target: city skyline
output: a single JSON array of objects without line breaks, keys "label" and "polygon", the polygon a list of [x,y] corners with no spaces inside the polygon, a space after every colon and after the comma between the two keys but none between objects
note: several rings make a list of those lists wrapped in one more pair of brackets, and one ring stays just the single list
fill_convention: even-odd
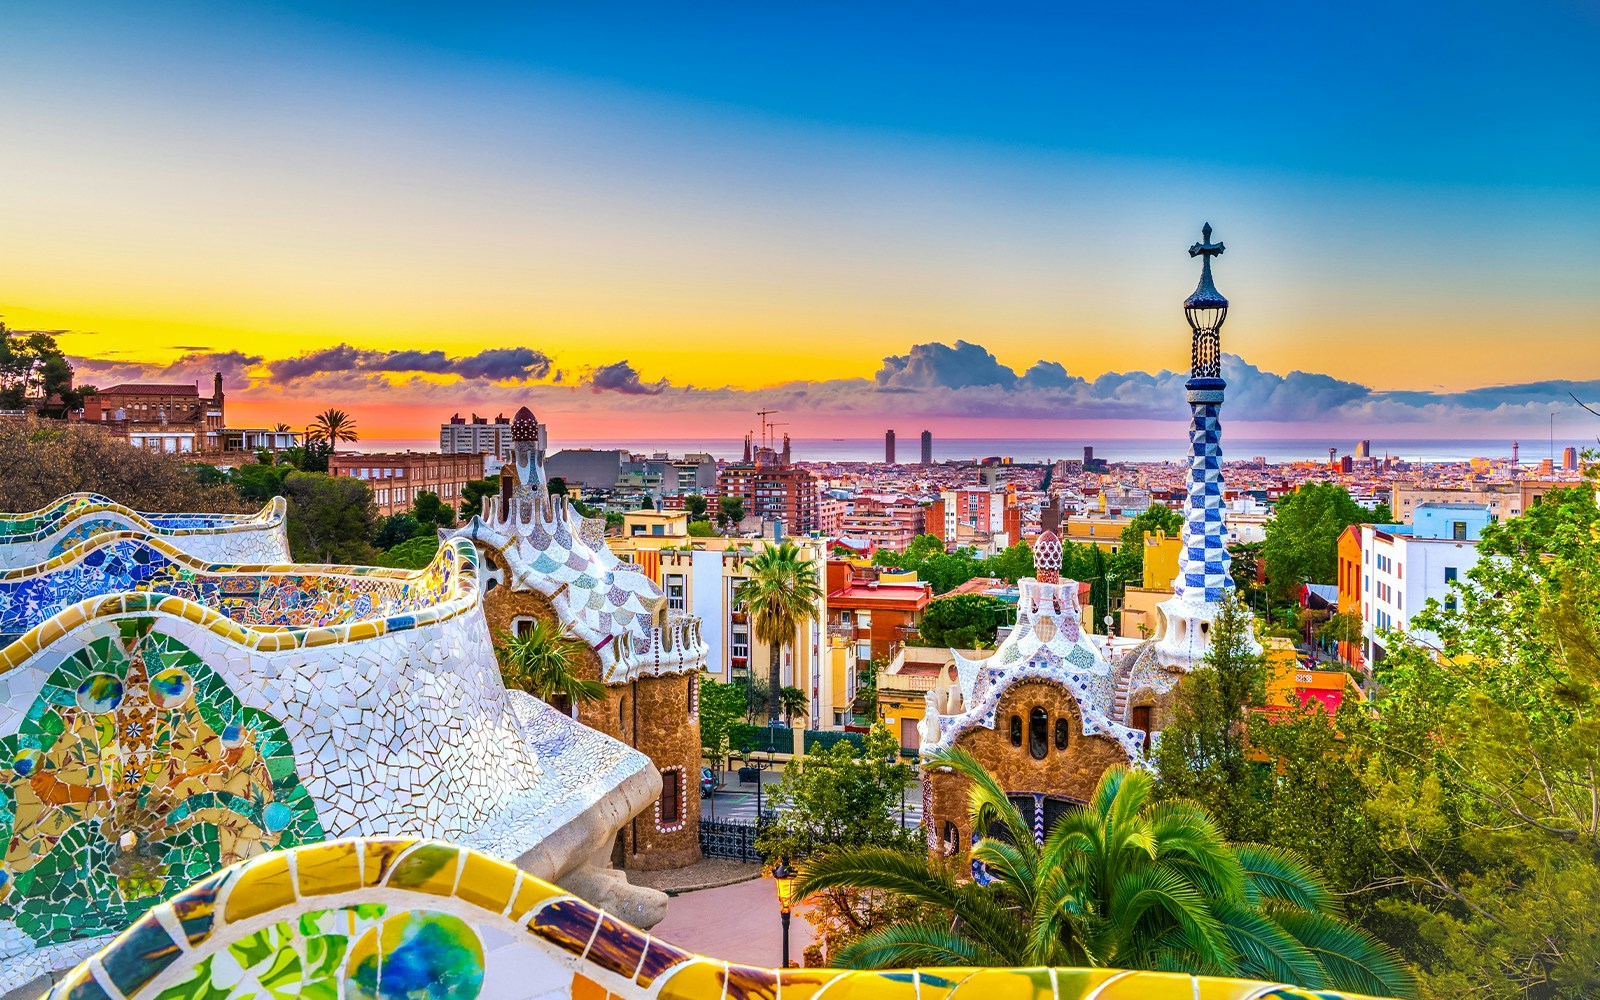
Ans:
[{"label": "city skyline", "polygon": [[683,437],[739,434],[761,404],[804,414],[817,437],[903,413],[940,434],[1057,437],[1065,420],[1093,435],[1167,435],[1183,418],[1156,372],[1182,370],[1186,337],[1179,304],[1195,282],[1185,248],[1208,219],[1230,247],[1216,280],[1236,306],[1224,333],[1237,423],[1327,424],[1347,438],[1402,424],[1407,438],[1536,434],[1556,408],[1580,438],[1583,418],[1568,394],[1600,398],[1599,286],[1591,264],[1600,248],[1600,134],[1592,124],[1600,86],[1586,68],[1600,19],[1576,5],[1521,12],[1484,4],[1398,11],[1323,11],[1162,9],[1148,14],[1016,7],[979,20],[893,7],[800,14],[739,8],[665,14],[641,7],[603,21],[576,11],[437,13],[422,7],[98,5],[93,19],[27,3],[7,11],[8,57],[21,84],[0,97],[14,134],[0,177],[10,237],[0,251],[0,317],[17,329],[51,329],[80,366],[80,381],[229,378],[232,411],[255,423],[300,422],[330,403],[354,411],[369,437],[422,433],[446,411],[532,405],[597,437],[616,437],[669,414]]}]

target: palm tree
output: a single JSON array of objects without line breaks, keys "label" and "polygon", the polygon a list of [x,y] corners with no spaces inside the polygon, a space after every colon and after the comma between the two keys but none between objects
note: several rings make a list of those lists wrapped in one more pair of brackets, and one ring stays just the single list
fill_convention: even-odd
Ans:
[{"label": "palm tree", "polygon": [[341,409],[329,408],[315,417],[308,434],[309,441],[325,444],[331,450],[335,449],[339,442],[354,442],[358,440],[358,434],[354,418],[347,412]]},{"label": "palm tree", "polygon": [[736,598],[751,616],[753,636],[768,644],[770,657],[768,685],[770,726],[778,724],[781,716],[781,681],[780,668],[782,647],[791,643],[800,626],[817,618],[816,607],[825,597],[818,581],[814,565],[801,557],[799,550],[791,541],[763,549],[747,561],[746,568],[749,575],[736,592]]},{"label": "palm tree", "polygon": [[586,644],[566,636],[555,623],[537,619],[527,631],[513,635],[502,632],[497,650],[505,686],[525,691],[563,712],[576,716],[576,705],[605,698],[605,685],[599,681],[580,678],[576,672],[576,663]]},{"label": "palm tree", "polygon": [[782,688],[779,698],[785,719],[792,725],[793,716],[804,714],[808,706],[808,699],[804,691],[798,687],[790,685]]},{"label": "palm tree", "polygon": [[800,895],[840,887],[882,890],[931,908],[938,918],[890,925],[869,932],[836,952],[835,964],[864,969],[919,964],[1116,967],[1251,978],[1386,996],[1413,997],[1414,977],[1384,945],[1340,918],[1337,902],[1321,878],[1295,852],[1257,845],[1227,845],[1205,810],[1184,801],[1153,803],[1154,779],[1146,772],[1114,766],[1103,775],[1090,802],[1065,813],[1042,843],[993,777],[964,749],[933,753],[926,766],[950,768],[972,781],[971,814],[975,829],[991,831],[974,845],[970,856],[998,880],[986,887],[961,882],[927,858],[881,849],[848,850],[815,859],[805,867],[796,890]]},{"label": "palm tree", "polygon": [[291,431],[291,427],[286,423],[279,422],[273,427],[275,433],[286,433]]}]

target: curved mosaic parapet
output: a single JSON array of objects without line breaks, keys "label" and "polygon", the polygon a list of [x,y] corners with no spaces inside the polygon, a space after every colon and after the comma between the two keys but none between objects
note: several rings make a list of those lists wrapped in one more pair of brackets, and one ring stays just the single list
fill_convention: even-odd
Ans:
[{"label": "curved mosaic parapet", "polygon": [[479,603],[477,553],[468,542],[446,543],[430,566],[417,572],[365,567],[225,566],[200,562],[160,539],[118,531],[98,536],[41,565],[0,575],[1,631],[36,622],[0,649],[0,840],[9,846],[0,867],[0,992],[71,963],[185,883],[234,861],[336,835],[442,837],[491,851],[551,878],[592,863],[621,824],[659,794],[659,779],[647,757],[503,686]]},{"label": "curved mosaic parapet", "polygon": [[99,494],[79,493],[66,496],[39,510],[21,514],[0,514],[0,569],[13,569],[47,561],[97,534],[113,531],[134,531],[164,538],[186,553],[211,563],[281,563],[290,559],[285,528],[287,504],[283,498],[277,496],[255,514],[153,513],[136,511]]},{"label": "curved mosaic parapet", "polygon": [[1355,1000],[1354,995],[1255,982],[1100,969],[939,968],[886,971],[753,968],[698,956],[645,933],[537,878],[471,850],[436,841],[349,840],[289,849],[257,857],[201,881],[150,912],[52,988],[47,1000],[241,1000],[255,996],[392,1000],[513,1000],[568,997],[579,1000],[1196,1000]]}]

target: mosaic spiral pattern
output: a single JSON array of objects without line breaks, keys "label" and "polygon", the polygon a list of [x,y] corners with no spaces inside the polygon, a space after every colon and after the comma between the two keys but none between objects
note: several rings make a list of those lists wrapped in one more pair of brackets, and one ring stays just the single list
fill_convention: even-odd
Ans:
[{"label": "mosaic spiral pattern", "polygon": [[289,557],[285,525],[287,506],[283,498],[275,498],[253,514],[153,513],[135,511],[96,493],[71,494],[40,510],[22,514],[0,513],[0,570],[14,569],[52,559],[105,531],[132,531],[166,539],[186,552],[206,561],[237,563],[264,563],[286,561]]}]

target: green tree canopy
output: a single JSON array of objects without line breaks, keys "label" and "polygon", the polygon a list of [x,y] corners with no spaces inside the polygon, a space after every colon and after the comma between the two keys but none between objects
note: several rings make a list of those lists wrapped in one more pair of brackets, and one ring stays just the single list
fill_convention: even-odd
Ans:
[{"label": "green tree canopy", "polygon": [[25,511],[39,509],[68,493],[92,490],[140,511],[240,512],[260,504],[243,501],[231,484],[203,483],[189,472],[189,457],[136,448],[95,428],[62,422],[0,421],[0,510]]},{"label": "green tree canopy", "polygon": [[421,569],[430,564],[442,545],[436,533],[429,533],[416,536],[395,545],[377,556],[376,564],[385,567],[408,569]]},{"label": "green tree canopy", "polygon": [[453,527],[455,523],[455,514],[450,505],[444,503],[436,493],[429,491],[421,491],[414,497],[411,513],[419,525],[429,527]]},{"label": "green tree canopy", "polygon": [[714,537],[717,533],[709,521],[705,520],[691,520],[688,524],[688,534],[692,537]]},{"label": "green tree canopy", "polygon": [[1372,514],[1359,506],[1341,485],[1323,483],[1305,485],[1278,500],[1267,523],[1263,555],[1269,586],[1277,599],[1286,600],[1292,597],[1303,583],[1334,583],[1336,578],[1338,537],[1349,525],[1372,522]]},{"label": "green tree canopy", "polygon": [[992,647],[995,643],[996,631],[999,626],[1010,622],[1014,606],[997,598],[975,594],[959,594],[933,599],[924,610],[918,635],[923,645],[964,649]]},{"label": "green tree canopy", "polygon": [[746,517],[742,498],[731,496],[721,496],[719,502],[718,523],[728,529],[737,526]]},{"label": "green tree canopy", "polygon": [[381,549],[391,549],[424,533],[434,536],[435,532],[431,524],[425,529],[410,511],[386,516],[375,539],[375,545]]},{"label": "green tree canopy", "polygon": [[921,847],[921,833],[903,829],[898,820],[902,791],[915,774],[911,766],[900,761],[898,741],[882,723],[872,726],[859,757],[853,744],[845,740],[807,754],[803,760],[787,763],[781,783],[771,793],[778,817],[762,829],[756,845],[767,856],[781,855],[797,860],[843,847],[877,846],[902,849]]},{"label": "green tree canopy", "polygon": [[708,503],[705,497],[697,494],[690,494],[684,497],[684,508],[692,521],[707,520]]},{"label": "green tree canopy", "polygon": [[377,557],[372,542],[379,530],[379,518],[370,489],[364,481],[351,477],[333,477],[325,474],[291,471],[283,482],[283,494],[288,502],[287,530],[292,554],[297,562],[372,565]]},{"label": "green tree canopy", "polygon": [[492,476],[472,481],[463,485],[459,512],[462,522],[469,521],[472,517],[481,513],[483,498],[498,494],[500,489],[500,476]]},{"label": "green tree canopy", "polygon": [[[71,398],[73,369],[49,333],[13,331],[0,322],[0,409],[22,409],[35,399],[42,410],[52,393]],[[81,400],[67,398],[69,406],[81,405]]]},{"label": "green tree canopy", "polygon": [[1371,814],[1392,889],[1377,904],[1398,926],[1393,937],[1424,969],[1426,986],[1437,995],[1573,1000],[1600,994],[1600,754],[1600,519],[1592,479],[1585,488],[1552,490],[1522,516],[1486,528],[1479,549],[1483,557],[1457,588],[1454,610],[1433,603],[1413,616],[1412,626],[1439,636],[1438,649],[1401,636],[1379,668],[1378,712],[1366,740]]},{"label": "green tree canopy", "polygon": [[1203,666],[1191,672],[1178,688],[1172,719],[1163,731],[1154,758],[1161,780],[1161,796],[1194,800],[1207,810],[1231,840],[1260,834],[1247,804],[1254,770],[1247,757],[1245,721],[1248,709],[1264,704],[1266,668],[1263,656],[1252,651],[1253,631],[1251,615],[1235,597],[1225,601],[1211,626],[1211,645]]}]

